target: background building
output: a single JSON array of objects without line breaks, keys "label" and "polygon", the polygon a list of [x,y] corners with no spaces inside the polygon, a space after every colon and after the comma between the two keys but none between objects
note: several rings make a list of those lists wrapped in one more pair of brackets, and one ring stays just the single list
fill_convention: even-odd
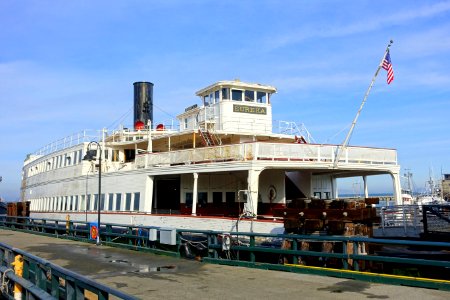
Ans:
[{"label": "background building", "polygon": [[450,201],[450,174],[445,174],[443,175],[442,186],[442,191],[443,199],[447,200],[445,201]]}]

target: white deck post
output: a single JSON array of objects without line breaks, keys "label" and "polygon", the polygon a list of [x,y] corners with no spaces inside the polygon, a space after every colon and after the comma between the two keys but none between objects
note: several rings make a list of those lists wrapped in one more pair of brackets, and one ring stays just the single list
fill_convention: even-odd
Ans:
[{"label": "white deck post", "polygon": [[398,172],[394,172],[396,173],[391,173],[391,176],[393,180],[393,186],[394,198],[397,206],[398,205],[402,205],[401,189],[400,176]]},{"label": "white deck post", "polygon": [[367,176],[363,176],[364,188],[364,197],[367,198],[368,198],[368,194],[369,196],[368,191]]},{"label": "white deck post", "polygon": [[258,204],[259,182],[259,176],[262,170],[258,169],[250,169],[248,172],[248,191],[247,208],[255,217],[257,214],[258,208]]},{"label": "white deck post", "polygon": [[153,201],[153,192],[154,176],[147,176],[145,188],[144,205],[144,211],[150,214],[151,214]]},{"label": "white deck post", "polygon": [[337,199],[339,196],[338,197],[337,181],[336,177],[331,177],[332,191],[332,197],[333,199]]},{"label": "white deck post", "polygon": [[192,208],[192,215],[195,216],[196,214],[197,203],[198,195],[197,189],[198,181],[198,173],[193,173],[194,178],[193,191]]}]

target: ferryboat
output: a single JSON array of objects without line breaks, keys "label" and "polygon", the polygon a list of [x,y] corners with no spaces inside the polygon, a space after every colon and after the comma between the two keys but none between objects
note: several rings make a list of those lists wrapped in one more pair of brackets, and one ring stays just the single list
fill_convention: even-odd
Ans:
[{"label": "ferryboat", "polygon": [[134,118],[132,128],[121,127],[110,131],[104,129],[92,134],[87,131],[58,140],[27,156],[24,162],[21,193],[22,201],[30,201],[30,217],[64,220],[95,222],[100,211],[102,223],[112,223],[231,232],[283,233],[283,218],[273,212],[287,207],[298,198],[307,202],[339,200],[337,182],[338,178],[363,177],[365,197],[368,198],[367,176],[390,174],[394,188],[394,200],[401,205],[400,168],[397,159],[397,151],[393,149],[314,143],[306,128],[292,122],[272,122],[272,99],[278,91],[274,86],[230,80],[217,82],[195,92],[200,101],[185,108],[177,117],[177,125],[154,122],[153,117],[153,84],[149,82],[134,82]]}]

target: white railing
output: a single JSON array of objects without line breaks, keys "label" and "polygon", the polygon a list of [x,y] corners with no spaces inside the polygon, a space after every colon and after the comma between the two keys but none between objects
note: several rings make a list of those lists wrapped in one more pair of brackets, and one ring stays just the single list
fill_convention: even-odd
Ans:
[{"label": "white railing", "polygon": [[88,130],[84,130],[84,131],[77,133],[71,135],[53,142],[46,145],[40,149],[33,154],[41,156],[45,155],[77,145],[84,142],[97,141],[101,141],[101,131]]},{"label": "white railing", "polygon": [[379,208],[378,212],[381,218],[381,222],[379,227],[381,227],[383,233],[389,230],[396,228],[401,230],[404,235],[408,235],[411,231],[413,232],[422,231],[423,226],[422,221],[422,213],[420,207],[417,205],[405,205],[403,206],[397,206],[383,207]]},{"label": "white railing", "polygon": [[309,144],[310,143],[315,143],[315,141],[312,136],[303,123],[298,124],[295,122],[288,121],[284,121],[280,120],[277,127],[274,126],[273,131],[282,134],[294,135],[303,136]]},{"label": "white railing", "polygon": [[[135,160],[136,168],[142,168],[160,165],[169,165],[212,162],[234,160],[234,161],[257,160],[262,160],[306,162],[320,162],[330,164],[334,162],[335,152],[339,146],[325,145],[299,144],[261,143],[247,143],[245,144],[218,146],[176,151],[138,155]],[[397,164],[396,150],[386,149],[347,147],[344,154],[341,157],[340,164],[350,164],[393,165]]]}]

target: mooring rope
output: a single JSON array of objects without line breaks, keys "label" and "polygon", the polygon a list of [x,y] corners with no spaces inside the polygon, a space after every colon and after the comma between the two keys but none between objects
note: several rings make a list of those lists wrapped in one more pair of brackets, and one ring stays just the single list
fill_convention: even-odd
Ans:
[{"label": "mooring rope", "polygon": [[2,293],[9,294],[8,283],[9,285],[9,278],[6,277],[6,274],[9,272],[13,272],[14,274],[14,270],[12,269],[6,269],[2,275],[1,286],[0,285],[0,290]]}]

